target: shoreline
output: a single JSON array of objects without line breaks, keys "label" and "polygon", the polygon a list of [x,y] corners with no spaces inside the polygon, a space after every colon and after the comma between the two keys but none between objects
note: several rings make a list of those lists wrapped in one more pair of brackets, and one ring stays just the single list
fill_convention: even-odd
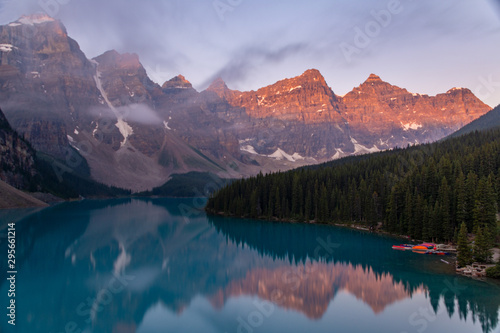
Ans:
[{"label": "shoreline", "polygon": [[328,223],[320,222],[316,222],[315,220],[305,221],[290,220],[274,218],[274,217],[269,218],[267,217],[257,217],[253,218],[247,217],[240,217],[232,215],[227,215],[221,212],[216,212],[205,210],[206,214],[209,215],[225,217],[244,219],[250,219],[273,222],[289,223],[300,224],[310,224],[319,225],[340,227],[372,233],[377,234],[388,236],[395,238],[405,239],[409,241],[416,242],[424,242],[423,240],[419,240],[413,239],[408,236],[395,234],[384,230],[382,230],[380,226],[381,222],[380,221],[373,231],[368,226],[360,224],[350,223],[326,222]]},{"label": "shoreline", "polygon": [[[208,215],[244,219],[252,219],[271,222],[292,223],[310,224],[332,226],[367,232],[383,236],[387,236],[395,238],[404,239],[412,242],[421,243],[425,241],[421,240],[417,240],[404,235],[397,235],[381,229],[379,223],[373,231],[368,226],[352,223],[319,223],[313,220],[309,221],[304,221],[288,220],[273,218],[260,217],[256,218],[240,217],[225,214],[221,212],[216,212],[205,210]],[[453,254],[453,260],[446,264],[455,266],[455,274],[483,281],[486,279],[497,281],[496,279],[489,278],[485,276],[476,276],[472,274],[466,274],[462,272],[467,269],[465,268],[458,269],[456,266],[456,253]],[[494,266],[500,259],[500,248],[491,248],[493,264],[475,263],[474,264],[482,266]],[[452,243],[455,247],[457,245]],[[472,264],[468,266],[472,266]]]}]

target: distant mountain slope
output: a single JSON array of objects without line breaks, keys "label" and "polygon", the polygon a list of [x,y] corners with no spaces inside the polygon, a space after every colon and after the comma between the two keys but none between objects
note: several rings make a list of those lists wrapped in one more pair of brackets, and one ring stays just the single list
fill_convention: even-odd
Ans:
[{"label": "distant mountain slope", "polygon": [[138,194],[144,196],[176,197],[203,197],[207,196],[213,192],[230,183],[231,179],[223,179],[214,174],[206,172],[203,173],[199,172],[191,172],[184,174],[173,174],[170,180],[163,185],[155,188],[150,191]]},{"label": "distant mountain slope", "polygon": [[49,205],[33,197],[28,194],[17,189],[0,180],[0,209],[13,208],[39,207],[48,206]]},{"label": "distant mountain slope", "polygon": [[494,109],[468,124],[452,134],[448,137],[455,137],[459,136],[475,131],[483,131],[495,128],[496,127],[500,127],[500,105]]}]

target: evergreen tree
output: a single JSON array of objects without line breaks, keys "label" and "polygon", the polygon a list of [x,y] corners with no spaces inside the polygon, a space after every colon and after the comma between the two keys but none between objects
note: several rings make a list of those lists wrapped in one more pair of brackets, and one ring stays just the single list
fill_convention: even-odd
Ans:
[{"label": "evergreen tree", "polygon": [[431,231],[431,215],[432,211],[426,201],[424,199],[424,205],[423,203],[424,210],[424,214],[422,230],[422,239],[425,240],[430,240],[432,236]]},{"label": "evergreen tree", "polygon": [[472,255],[471,248],[468,241],[467,234],[467,227],[465,223],[462,223],[458,236],[458,243],[457,252],[458,250],[457,259],[457,263],[459,267],[464,267],[469,264],[472,263]]},{"label": "evergreen tree", "polygon": [[431,227],[432,241],[435,242],[441,239],[443,239],[443,226],[442,222],[443,216],[440,203],[439,201],[436,201],[433,209],[431,215]]},{"label": "evergreen tree", "polygon": [[292,188],[293,186],[292,195],[292,204],[291,208],[292,214],[297,216],[299,215],[301,202],[300,201],[300,193],[301,191],[300,178],[298,173],[293,175],[293,183]]},{"label": "evergreen tree", "polygon": [[306,198],[304,212],[304,217],[305,221],[307,221],[311,220],[312,202],[312,195],[310,189],[307,193]]},{"label": "evergreen tree", "polygon": [[389,202],[387,212],[388,217],[387,220],[386,227],[389,231],[393,232],[396,231],[397,221],[398,210],[397,207],[397,202],[395,190],[393,189],[391,193],[389,198]]},{"label": "evergreen tree", "polygon": [[482,177],[478,184],[473,217],[474,224],[473,225],[475,230],[479,227],[484,227],[486,226],[490,229],[494,230],[496,227],[496,212],[497,214],[496,196],[493,190],[490,178]]},{"label": "evergreen tree", "polygon": [[497,202],[497,206],[500,207],[500,169],[497,171],[496,184]]},{"label": "evergreen tree", "polygon": [[252,218],[256,218],[259,217],[262,211],[261,210],[258,194],[257,189],[253,189],[250,201],[250,215]]},{"label": "evergreen tree", "polygon": [[451,220],[450,213],[450,189],[447,181],[445,177],[443,177],[439,191],[438,200],[440,204],[440,222],[436,222],[442,225],[442,239],[448,241],[453,238],[454,227]]},{"label": "evergreen tree", "polygon": [[401,231],[404,235],[405,234],[413,235],[414,233],[415,226],[413,222],[413,198],[412,194],[408,189],[406,192],[405,204],[404,217],[404,223],[402,226]]},{"label": "evergreen tree", "polygon": [[321,187],[321,192],[319,200],[319,219],[317,219],[321,222],[326,222],[328,219],[329,213],[328,200],[328,196],[326,186],[323,184]]},{"label": "evergreen tree", "polygon": [[473,230],[474,212],[476,201],[476,190],[478,179],[477,175],[472,171],[470,171],[467,176],[466,185],[466,201],[465,220],[468,230],[471,231]]},{"label": "evergreen tree", "polygon": [[274,212],[276,217],[281,218],[282,212],[281,202],[282,200],[280,193],[280,189],[279,187],[280,186],[276,187],[275,202]]},{"label": "evergreen tree", "polygon": [[483,232],[483,228],[479,227],[478,226],[473,250],[474,252],[474,257],[476,261],[484,263],[491,261],[492,254],[490,250],[490,245],[488,237],[488,231]]},{"label": "evergreen tree", "polygon": [[456,225],[460,227],[462,223],[466,222],[467,211],[466,210],[467,206],[466,205],[467,200],[465,184],[465,179],[464,175],[461,171],[455,183],[456,199],[456,210],[455,214],[456,218]]}]

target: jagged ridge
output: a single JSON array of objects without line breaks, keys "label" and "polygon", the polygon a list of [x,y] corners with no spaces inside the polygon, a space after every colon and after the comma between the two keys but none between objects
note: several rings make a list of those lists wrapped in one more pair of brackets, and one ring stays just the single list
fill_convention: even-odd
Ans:
[{"label": "jagged ridge", "polygon": [[[480,101],[467,89],[455,89],[433,97],[411,93],[404,89],[389,84],[373,74],[362,84],[343,97],[335,95],[319,71],[312,69],[295,78],[285,79],[256,91],[242,92],[229,89],[222,79],[215,80],[206,91],[197,92],[186,78],[179,75],[160,86],[150,80],[137,55],[109,51],[91,60],[86,59],[76,42],[69,38],[61,22],[44,16],[28,16],[0,28],[1,59],[0,72],[0,100],[12,125],[39,150],[69,163],[73,147],[88,161],[94,178],[109,185],[122,186],[136,190],[146,190],[166,182],[170,174],[192,171],[211,171],[222,177],[232,178],[279,170],[285,170],[344,156],[439,139],[488,111],[489,107]],[[26,27],[32,33],[22,35]]]}]

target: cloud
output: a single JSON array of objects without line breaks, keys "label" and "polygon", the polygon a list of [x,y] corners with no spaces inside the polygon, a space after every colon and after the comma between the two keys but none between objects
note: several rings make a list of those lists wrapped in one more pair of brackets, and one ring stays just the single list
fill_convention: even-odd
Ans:
[{"label": "cloud", "polygon": [[[148,106],[144,104],[130,104],[132,105],[123,106],[116,108],[116,112],[123,117],[124,120],[131,123],[136,123],[146,125],[159,125],[163,123],[163,121],[155,111]],[[95,108],[90,110],[90,114],[100,118],[107,119],[117,119],[115,114],[110,108],[104,107],[99,108]]]},{"label": "cloud", "polygon": [[495,10],[499,16],[500,18],[500,0],[490,0],[490,1],[492,4]]},{"label": "cloud", "polygon": [[206,87],[212,82],[219,77],[226,81],[235,83],[246,79],[251,71],[259,67],[267,66],[285,61],[288,58],[299,54],[306,50],[308,46],[306,43],[297,43],[293,44],[287,45],[276,50],[269,50],[265,48],[251,46],[240,50],[231,57],[230,61],[217,71],[209,78],[201,84],[202,87]]},{"label": "cloud", "polygon": [[156,112],[144,104],[133,104],[118,108],[117,110],[120,114],[124,115],[124,120],[128,121],[148,125],[162,124],[162,121]]}]

